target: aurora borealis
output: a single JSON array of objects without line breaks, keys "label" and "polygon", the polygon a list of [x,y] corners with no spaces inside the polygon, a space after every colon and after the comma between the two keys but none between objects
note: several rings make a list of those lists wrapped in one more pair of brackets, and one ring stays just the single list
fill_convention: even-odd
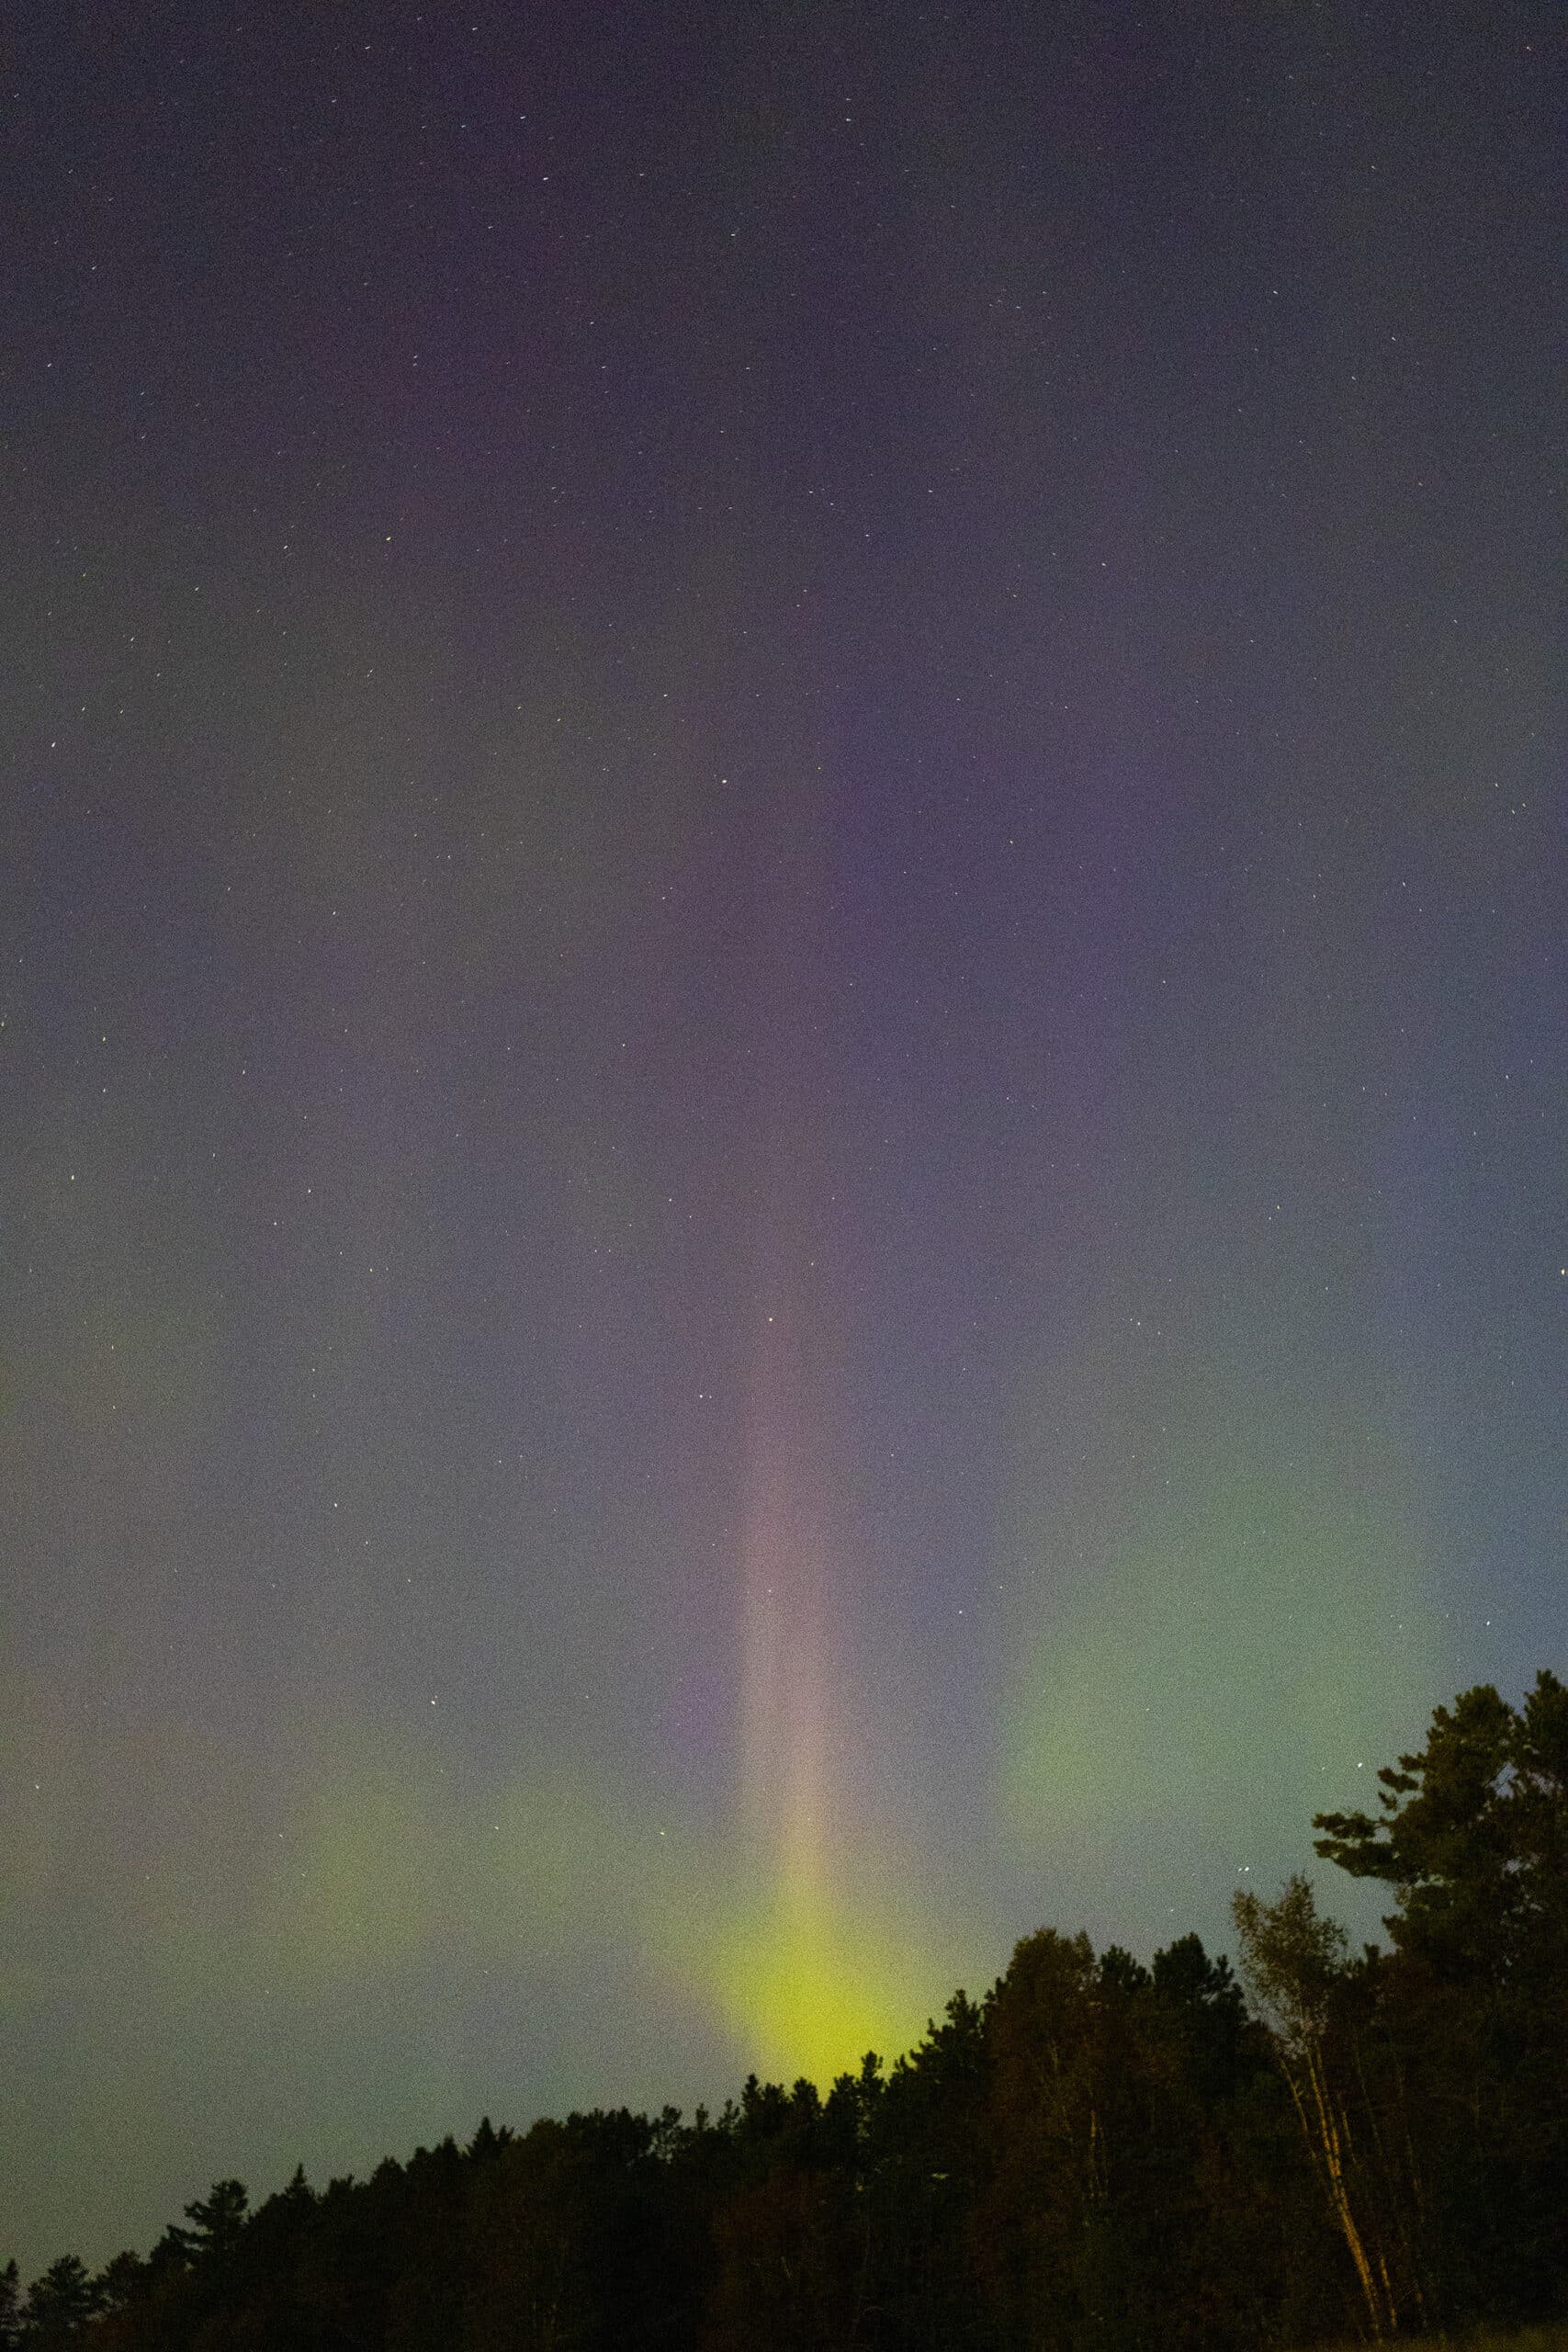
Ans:
[{"label": "aurora borealis", "polygon": [[26,2275],[68,2246],[98,2262],[227,2173],[265,2188],[570,2105],[719,2102],[750,2072],[823,2075],[908,2042],[958,1982],[979,1991],[1042,1922],[1150,1950],[1190,1927],[1223,1947],[1231,1891],[1304,1864],[1314,1809],[1344,1805],[1456,1689],[1562,1668],[1568,1250],[1560,335],[1561,22],[1543,6],[81,6],[23,12],[7,49],[0,830],[0,2211]]}]

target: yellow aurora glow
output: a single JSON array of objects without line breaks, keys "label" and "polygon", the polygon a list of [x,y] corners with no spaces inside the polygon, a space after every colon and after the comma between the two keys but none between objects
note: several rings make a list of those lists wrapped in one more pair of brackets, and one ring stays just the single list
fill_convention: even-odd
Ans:
[{"label": "yellow aurora glow", "polygon": [[853,1870],[857,1844],[870,1841],[849,1768],[852,1734],[834,1701],[839,1683],[832,1599],[848,1548],[822,1498],[828,1482],[808,1474],[802,1376],[794,1344],[796,1317],[784,1311],[767,1317],[756,1355],[750,1455],[743,1487],[739,1570],[741,1629],[739,1857],[721,1876],[728,1890],[682,1951],[682,1967],[713,2003],[750,2067],[787,2080],[804,2075],[825,2086],[873,2049],[889,2059],[914,2042],[923,2029],[941,1971],[879,1888]]},{"label": "yellow aurora glow", "polygon": [[871,1906],[785,1886],[768,1903],[739,1913],[694,1955],[702,1983],[734,2040],[761,2075],[788,2082],[805,2075],[824,2087],[873,2050],[888,2060],[913,2045],[924,2029],[942,1974],[940,1965],[889,1919],[875,1916]]}]

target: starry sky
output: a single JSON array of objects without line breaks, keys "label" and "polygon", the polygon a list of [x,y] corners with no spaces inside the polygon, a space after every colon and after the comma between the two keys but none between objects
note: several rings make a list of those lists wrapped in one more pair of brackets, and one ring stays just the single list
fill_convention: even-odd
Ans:
[{"label": "starry sky", "polygon": [[70,0],[15,14],[0,69],[6,295],[0,364],[0,2256],[140,2247],[220,2174],[266,2189],[570,2105],[718,2101],[752,2068],[791,2078],[907,2046],[958,1982],[979,1991],[1041,1923],[1150,1951],[1191,1928],[1224,1947],[1230,1894],[1310,1861],[1311,1812],[1349,1802],[1456,1689],[1564,1668],[1567,914],[1561,544],[1561,18],[1543,0],[625,0],[624,6]]}]

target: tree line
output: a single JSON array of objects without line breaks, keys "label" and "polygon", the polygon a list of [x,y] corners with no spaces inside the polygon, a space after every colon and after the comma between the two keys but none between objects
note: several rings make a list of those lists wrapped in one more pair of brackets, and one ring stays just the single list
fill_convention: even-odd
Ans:
[{"label": "tree line", "polygon": [[982,2000],[956,1992],[918,2047],[887,2068],[873,2054],[829,2091],[750,2081],[720,2115],[603,2111],[475,2133],[314,2189],[302,2174],[253,2210],[239,2180],[220,2180],[144,2257],[123,2253],[96,2275],[67,2255],[22,2292],[15,2262],[0,2272],[0,2347],[91,2346],[102,2352],[1225,2352],[1568,2317],[1568,1690],[1547,1671],[1517,1710],[1483,1685],[1435,1712],[1423,1748],[1381,1772],[1378,1812],[1317,1815],[1317,1854],[1392,1891],[1388,1944],[1354,1951],[1300,1875],[1274,1900],[1236,1897],[1237,1970],[1188,1934],[1143,1962],[1048,1928],[1026,1938]]}]

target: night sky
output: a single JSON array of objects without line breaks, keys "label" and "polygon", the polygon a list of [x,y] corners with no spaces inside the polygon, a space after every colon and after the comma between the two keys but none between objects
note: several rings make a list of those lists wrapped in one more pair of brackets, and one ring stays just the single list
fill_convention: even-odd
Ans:
[{"label": "night sky", "polygon": [[68,1],[13,12],[3,89],[0,580],[0,2257],[142,2247],[220,2174],[266,2190],[570,2105],[721,2101],[751,2068],[791,2078],[906,2047],[960,1981],[978,1993],[1041,1923],[1153,1949],[1194,1928],[1223,1949],[1231,1894],[1309,1862],[1312,1811],[1351,1802],[1456,1689],[1563,1668],[1568,1373],[1568,856],[1561,524],[1562,20],[1543,0],[1065,1],[617,0],[615,6]]}]

